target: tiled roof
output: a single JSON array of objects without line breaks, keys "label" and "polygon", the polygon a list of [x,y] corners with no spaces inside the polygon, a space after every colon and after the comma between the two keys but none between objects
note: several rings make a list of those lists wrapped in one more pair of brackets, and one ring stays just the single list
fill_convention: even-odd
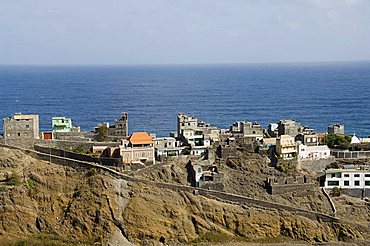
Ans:
[{"label": "tiled roof", "polygon": [[153,141],[151,136],[146,132],[135,132],[131,134],[128,140],[129,140],[131,144],[153,144]]}]

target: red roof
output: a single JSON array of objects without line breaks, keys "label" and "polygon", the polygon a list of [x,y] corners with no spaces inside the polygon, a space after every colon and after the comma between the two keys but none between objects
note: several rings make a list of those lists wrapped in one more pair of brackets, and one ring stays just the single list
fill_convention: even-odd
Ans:
[{"label": "red roof", "polygon": [[133,132],[128,139],[129,140],[131,144],[153,144],[153,140],[151,136],[146,132]]}]

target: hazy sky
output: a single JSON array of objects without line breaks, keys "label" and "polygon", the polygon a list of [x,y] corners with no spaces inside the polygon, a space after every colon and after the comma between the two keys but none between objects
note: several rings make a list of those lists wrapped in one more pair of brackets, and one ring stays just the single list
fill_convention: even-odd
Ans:
[{"label": "hazy sky", "polygon": [[364,0],[103,0],[0,0],[0,64],[113,64],[230,63],[312,61],[365,60],[370,60],[370,0]]}]

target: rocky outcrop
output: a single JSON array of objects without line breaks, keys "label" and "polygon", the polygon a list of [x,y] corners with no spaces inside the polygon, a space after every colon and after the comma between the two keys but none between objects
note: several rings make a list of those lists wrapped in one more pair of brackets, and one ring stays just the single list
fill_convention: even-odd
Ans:
[{"label": "rocky outcrop", "polygon": [[244,207],[234,204],[228,204],[183,192],[179,193],[147,186],[134,186],[131,197],[124,213],[125,226],[128,238],[131,241],[139,244],[145,241],[151,241],[173,243],[188,243],[211,232],[215,232],[237,238],[244,238],[244,240],[249,240],[284,237],[311,242],[324,242],[335,240],[341,235],[345,235],[346,239],[362,238],[361,234],[349,226],[332,223],[321,223],[299,216],[294,215],[287,212],[283,213],[276,212]]}]

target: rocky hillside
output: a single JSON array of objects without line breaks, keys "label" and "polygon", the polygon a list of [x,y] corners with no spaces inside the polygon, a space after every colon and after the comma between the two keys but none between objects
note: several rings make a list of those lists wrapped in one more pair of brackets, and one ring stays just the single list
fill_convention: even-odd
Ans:
[{"label": "rocky hillside", "polygon": [[[312,191],[312,195],[306,196],[302,196],[290,193],[279,195],[269,195],[265,187],[267,176],[273,176],[277,177],[287,175],[269,166],[266,158],[257,154],[248,153],[243,155],[243,158],[228,160],[221,159],[215,162],[220,172],[224,173],[224,191],[241,195],[279,203],[304,209],[316,211],[330,214],[332,211],[329,204],[319,188]],[[160,164],[135,172],[134,176],[148,179],[156,181],[163,181],[190,185],[187,169],[190,159],[185,159],[180,161],[168,162]],[[313,182],[316,182],[313,177]]]},{"label": "rocky hillside", "polygon": [[[319,222],[285,212],[269,211],[211,199],[184,192],[178,192],[135,183],[128,183],[95,169],[84,170],[71,168],[33,159],[19,151],[0,148],[0,200],[1,206],[0,245],[164,245],[173,245],[194,244],[206,242],[219,242],[223,244],[227,242],[288,242],[301,243],[346,240],[363,242],[365,235],[349,225],[344,224]],[[175,182],[187,182],[181,177],[170,173],[179,173],[181,169],[170,165],[168,170],[171,180],[179,179]]]}]

